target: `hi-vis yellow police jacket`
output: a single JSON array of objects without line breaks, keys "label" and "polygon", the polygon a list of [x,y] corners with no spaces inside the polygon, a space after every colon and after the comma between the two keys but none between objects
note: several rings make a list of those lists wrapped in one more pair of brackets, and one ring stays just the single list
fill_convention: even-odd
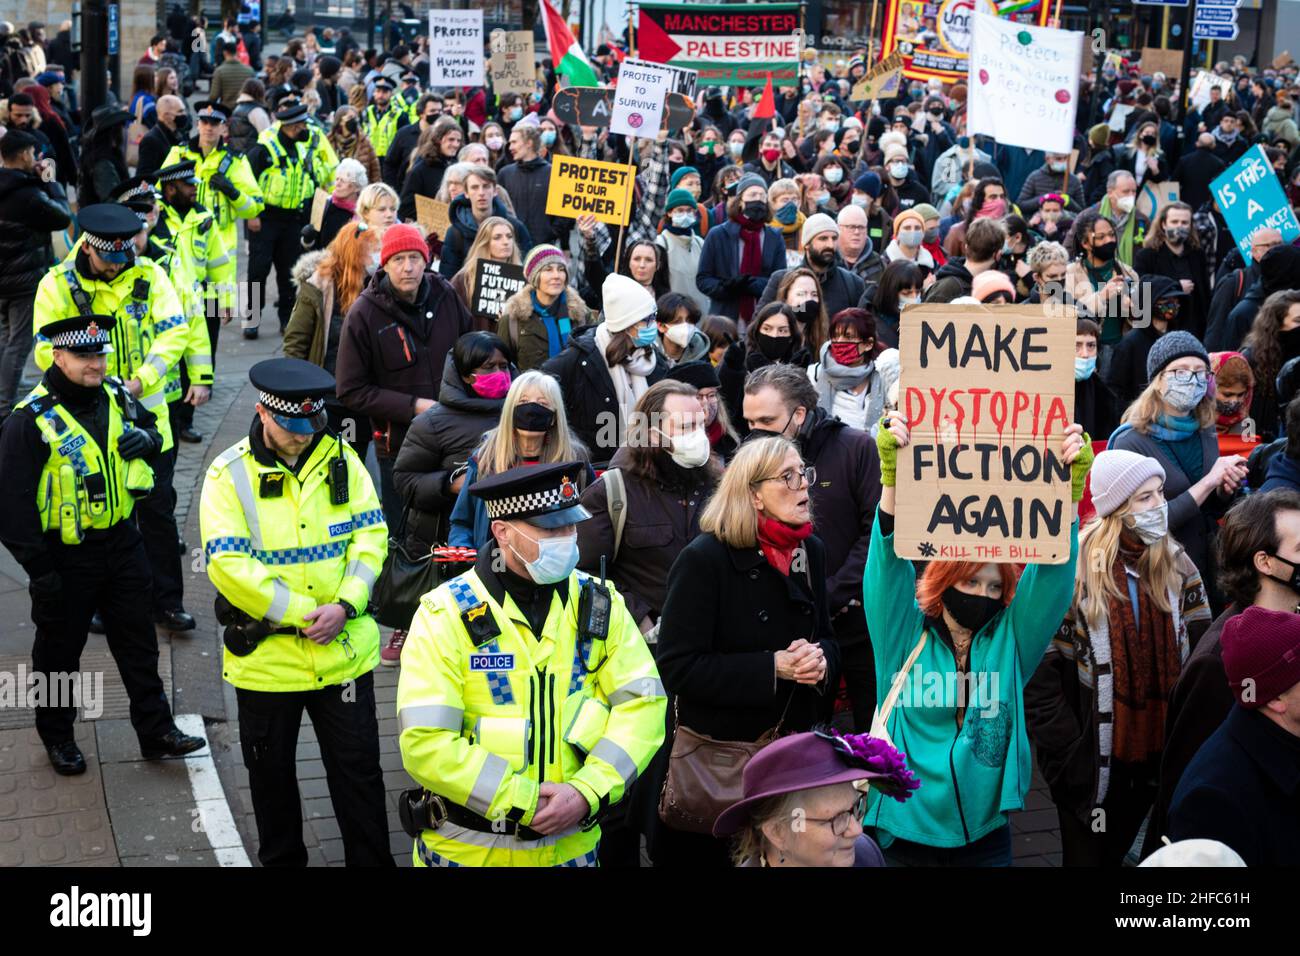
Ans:
[{"label": "hi-vis yellow police jacket", "polygon": [[92,279],[78,273],[75,263],[84,238],[78,240],[67,258],[50,269],[39,283],[34,304],[34,355],[37,366],[44,371],[53,363],[53,348],[41,330],[53,321],[84,314],[113,315],[117,322],[110,339],[115,352],[109,353],[107,374],[124,380],[137,379],[143,387],[137,401],[156,416],[164,452],[173,446],[166,404],[165,389],[167,375],[184,354],[191,334],[182,303],[164,269],[151,259],[141,255],[111,281]]},{"label": "hi-vis yellow police jacket", "polygon": [[[246,156],[222,146],[214,148],[205,157],[198,146],[196,135],[184,144],[172,147],[163,163],[164,167],[192,159],[196,164],[196,176],[199,180],[197,202],[212,212],[225,247],[234,255],[238,238],[236,220],[254,218],[262,212],[264,205],[263,198]],[[222,173],[238,190],[239,198],[232,200],[211,186],[210,181],[215,173]]]},{"label": "hi-vis yellow police jacket", "polygon": [[278,136],[281,124],[277,122],[259,135],[258,141],[268,152],[272,163],[258,177],[258,184],[266,206],[296,211],[300,211],[313,197],[317,188],[329,190],[333,187],[334,173],[339,161],[328,139],[313,131],[308,141],[294,143],[292,156]]},{"label": "hi-vis yellow police jacket", "polygon": [[[527,824],[534,818],[541,782],[569,783],[585,797],[593,813],[620,801],[664,741],[666,698],[653,658],[622,598],[610,585],[613,605],[606,641],[577,641],[581,572],[569,575],[567,603],[555,595],[541,635],[534,636],[523,614],[507,594],[504,606],[496,602],[473,569],[424,596],[403,649],[397,699],[400,749],[406,770],[422,787],[485,818]],[[415,840],[414,863],[429,866],[573,866],[595,864],[599,827],[579,828],[533,841],[461,827],[449,821]],[[484,605],[499,627],[500,635],[476,647],[461,618]]]},{"label": "hi-vis yellow police jacket", "polygon": [[253,618],[267,620],[277,627],[308,628],[305,616],[319,606],[342,600],[359,612],[334,641],[324,647],[299,634],[272,634],[244,658],[224,651],[223,676],[236,687],[261,691],[284,692],[314,690],[350,681],[372,670],[379,662],[379,631],[366,609],[387,552],[388,534],[378,497],[366,469],[350,447],[342,443],[348,474],[349,502],[333,505],[328,479],[330,460],[339,454],[339,439],[324,434],[295,475],[277,460],[258,460],[247,437],[221,454],[209,466],[200,501],[200,523],[210,581],[226,599]]}]

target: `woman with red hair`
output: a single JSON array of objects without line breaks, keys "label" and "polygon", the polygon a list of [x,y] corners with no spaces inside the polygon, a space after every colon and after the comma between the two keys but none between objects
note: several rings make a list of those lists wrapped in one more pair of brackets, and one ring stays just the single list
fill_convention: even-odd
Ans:
[{"label": "woman with red hair", "polygon": [[983,562],[932,562],[917,583],[913,565],[894,550],[895,478],[898,450],[911,440],[903,415],[889,411],[878,428],[882,490],[864,578],[864,609],[875,655],[878,702],[888,695],[897,675],[906,671],[900,694],[885,723],[888,734],[905,752],[922,786],[907,804],[875,797],[866,819],[892,866],[1010,866],[1011,843],[1007,811],[1020,810],[1030,786],[1032,761],[1025,724],[1023,691],[1070,606],[1078,548],[1078,504],[1093,455],[1080,425],[1069,425],[1061,440],[1061,459],[1071,465],[1073,513],[1070,560],[1057,565],[1029,564],[1020,575],[1014,565]]}]

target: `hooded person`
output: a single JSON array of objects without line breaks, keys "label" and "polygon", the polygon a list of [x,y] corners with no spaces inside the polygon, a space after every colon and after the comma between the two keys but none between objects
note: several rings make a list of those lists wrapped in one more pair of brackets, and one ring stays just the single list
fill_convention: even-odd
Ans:
[{"label": "hooded person", "polygon": [[1216,428],[1220,455],[1237,454],[1247,458],[1260,444],[1260,438],[1255,434],[1249,418],[1255,387],[1254,373],[1247,358],[1237,351],[1211,353],[1211,369],[1215,383]]}]

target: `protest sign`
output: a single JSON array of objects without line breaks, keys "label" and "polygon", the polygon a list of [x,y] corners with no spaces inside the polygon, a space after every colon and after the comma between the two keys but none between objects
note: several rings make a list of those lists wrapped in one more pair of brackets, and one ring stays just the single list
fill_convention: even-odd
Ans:
[{"label": "protest sign", "polygon": [[703,83],[736,86],[764,86],[770,73],[774,84],[796,85],[801,51],[801,19],[799,3],[740,4],[736,3],[643,3],[638,6],[638,24],[635,32],[637,56],[650,62],[697,70]]},{"label": "protest sign", "polygon": [[1210,101],[1210,87],[1215,86],[1219,88],[1223,97],[1226,98],[1232,90],[1233,81],[1231,77],[1223,77],[1203,70],[1198,72],[1190,88],[1190,101],[1193,107],[1200,110]]},{"label": "protest sign", "polygon": [[527,285],[522,267],[509,263],[500,263],[485,259],[479,259],[476,265],[472,313],[478,316],[489,317],[495,319],[499,316],[506,301],[514,294]]},{"label": "protest sign", "polygon": [[977,13],[994,15],[1005,20],[1010,26],[1045,25],[1051,3],[1040,0],[940,0],[936,3],[917,0],[888,0],[883,21],[882,56],[898,51],[903,56],[903,75],[910,79],[941,79],[948,83],[965,82],[968,71],[968,57],[972,44],[973,16]]},{"label": "protest sign", "polygon": [[629,216],[632,199],[635,171],[624,165],[561,155],[554,156],[548,185],[546,215],[574,218],[587,214],[593,215],[598,221],[617,226],[625,225]]},{"label": "protest sign", "polygon": [[[610,127],[614,95],[613,88],[583,87],[568,87],[556,90],[552,102],[552,108],[557,118],[564,123],[602,128]],[[667,95],[661,128],[672,134],[691,122],[695,114],[692,100],[682,93],[670,91]],[[644,131],[640,134],[648,138],[650,134]]]},{"label": "protest sign", "polygon": [[1164,73],[1167,78],[1176,78],[1180,76],[1183,56],[1183,50],[1169,50],[1157,48],[1146,47],[1141,50],[1141,68],[1144,73],[1151,74],[1158,72]]},{"label": "protest sign", "polygon": [[441,240],[445,238],[446,232],[450,225],[449,212],[449,207],[447,203],[417,194],[415,198],[417,217],[417,221],[430,234]]},{"label": "protest sign", "polygon": [[614,95],[610,124],[611,132],[629,136],[653,136],[657,134],[662,120],[665,99],[673,81],[673,73],[657,64],[626,58],[621,63]]},{"label": "protest sign", "polygon": [[859,102],[896,95],[901,80],[903,63],[902,55],[896,51],[867,71],[851,90],[850,99]]},{"label": "protest sign", "polygon": [[1173,202],[1178,201],[1181,190],[1178,181],[1156,183],[1144,182],[1139,190],[1135,203],[1135,210],[1139,217],[1153,223],[1161,208]]},{"label": "protest sign", "polygon": [[985,13],[974,13],[968,77],[968,132],[991,135],[1001,144],[1067,154],[1072,149],[1080,66],[1080,38],[1075,32],[1019,24]]},{"label": "protest sign", "polygon": [[910,445],[898,451],[895,553],[906,559],[1065,563],[1070,554],[1071,471],[1061,454],[1062,435],[1073,420],[1075,315],[1072,306],[1059,307],[1063,315],[1052,315],[1040,305],[985,306],[923,303],[909,308],[901,328],[899,406],[911,433]]},{"label": "protest sign", "polygon": [[483,29],[483,9],[447,10],[431,9],[429,14],[430,86],[484,86]]},{"label": "protest sign", "polygon": [[537,88],[533,33],[526,31],[510,31],[496,30],[490,35],[491,51],[491,70],[493,91],[498,95],[508,94],[531,95]]},{"label": "protest sign", "polygon": [[318,188],[313,197],[310,216],[310,224],[318,233],[322,227],[324,214],[330,197],[330,193],[323,189]]},{"label": "protest sign", "polygon": [[1271,65],[1273,69],[1281,69],[1295,62],[1288,50],[1281,53],[1272,60]]},{"label": "protest sign", "polygon": [[1251,262],[1250,241],[1252,234],[1261,228],[1274,228],[1281,232],[1283,244],[1288,244],[1300,236],[1300,225],[1262,145],[1256,145],[1210,184],[1212,193],[1248,266]]}]

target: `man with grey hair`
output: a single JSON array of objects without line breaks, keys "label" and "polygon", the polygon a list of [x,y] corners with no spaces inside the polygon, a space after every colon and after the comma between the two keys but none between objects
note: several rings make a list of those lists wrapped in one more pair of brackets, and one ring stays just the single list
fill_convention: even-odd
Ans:
[{"label": "man with grey hair", "polygon": [[189,134],[191,121],[183,100],[177,96],[169,94],[160,97],[156,104],[157,123],[142,139],[139,146],[139,157],[136,169],[138,175],[149,177],[164,165],[164,161],[172,148],[184,144]]},{"label": "man with grey hair", "polygon": [[1136,212],[1137,182],[1133,173],[1126,170],[1114,170],[1107,178],[1105,196],[1096,204],[1089,208],[1110,219],[1116,231],[1117,247],[1115,258],[1127,266],[1132,266],[1134,253],[1143,243],[1148,225],[1147,219]]},{"label": "man with grey hair", "polygon": [[[827,596],[835,633],[841,649],[841,665],[852,707],[853,730],[864,734],[870,727],[876,696],[874,660],[861,601],[861,590],[873,522],[881,490],[880,461],[875,442],[868,433],[848,426],[819,406],[819,394],[803,368],[786,364],[771,364],[751,372],[744,385],[743,418],[751,436],[780,435],[796,442],[808,470],[805,477],[818,532],[826,550]],[[834,695],[827,694],[825,717],[830,718]]]},{"label": "man with grey hair", "polygon": [[836,247],[843,266],[869,284],[878,280],[884,269],[885,264],[878,250],[873,247],[868,231],[868,219],[865,211],[857,205],[851,204],[844,206],[839,212],[836,219],[839,231]]}]

